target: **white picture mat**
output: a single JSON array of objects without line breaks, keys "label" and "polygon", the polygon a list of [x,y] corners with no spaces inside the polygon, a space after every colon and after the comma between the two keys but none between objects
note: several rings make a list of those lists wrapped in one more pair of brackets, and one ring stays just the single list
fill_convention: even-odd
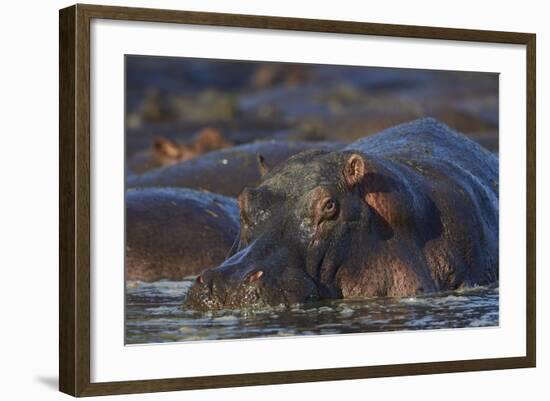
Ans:
[{"label": "white picture mat", "polygon": [[[91,381],[96,382],[339,367],[519,356],[525,355],[525,303],[526,126],[525,46],[294,32],[190,26],[185,25],[102,20],[93,20],[91,27],[91,317]],[[124,54],[134,54],[248,60],[304,62],[311,63],[500,72],[500,78],[500,300],[500,326],[496,328],[399,332],[174,343],[158,345],[124,346]]]}]

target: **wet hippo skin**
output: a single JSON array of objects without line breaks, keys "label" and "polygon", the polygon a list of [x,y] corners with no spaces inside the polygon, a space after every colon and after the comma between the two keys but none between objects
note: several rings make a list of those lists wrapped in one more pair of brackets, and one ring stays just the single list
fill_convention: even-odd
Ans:
[{"label": "wet hippo skin", "polygon": [[498,161],[495,156],[477,144],[434,119],[427,118],[400,125],[357,141],[339,151],[306,151],[292,157],[267,173],[256,188],[246,188],[239,197],[241,224],[239,239],[226,260],[216,268],[206,270],[197,279],[184,303],[185,308],[207,309],[301,303],[325,299],[390,296],[409,296],[498,282]]},{"label": "wet hippo skin", "polygon": [[126,280],[155,281],[163,279],[180,280],[184,277],[196,275],[206,268],[215,266],[224,260],[238,232],[238,208],[235,200],[223,196],[184,189],[161,188],[135,189],[126,191]]},{"label": "wet hippo skin", "polygon": [[341,147],[341,144],[329,142],[264,141],[245,145],[241,145],[226,149],[209,153],[175,165],[150,171],[140,176],[134,176],[127,179],[127,188],[148,187],[183,187],[208,191],[235,197],[242,191],[245,186],[252,186],[260,183],[260,175],[257,165],[257,155],[262,154],[268,166],[275,166],[295,154],[308,149],[335,149]]}]

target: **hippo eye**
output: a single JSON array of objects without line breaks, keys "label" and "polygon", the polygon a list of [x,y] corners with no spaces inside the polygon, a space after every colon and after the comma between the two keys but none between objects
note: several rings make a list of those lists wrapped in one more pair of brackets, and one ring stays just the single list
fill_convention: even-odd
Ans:
[{"label": "hippo eye", "polygon": [[326,214],[330,216],[332,216],[337,210],[337,205],[336,201],[332,198],[328,198],[326,199],[325,199],[322,205],[322,211]]},{"label": "hippo eye", "polygon": [[324,210],[329,212],[335,209],[335,204],[334,200],[330,199],[329,199],[325,202],[324,206]]}]

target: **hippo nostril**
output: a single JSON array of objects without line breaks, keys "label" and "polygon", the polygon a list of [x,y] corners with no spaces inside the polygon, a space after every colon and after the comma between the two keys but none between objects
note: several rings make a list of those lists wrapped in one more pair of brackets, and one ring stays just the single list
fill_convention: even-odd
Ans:
[{"label": "hippo nostril", "polygon": [[249,276],[248,281],[249,283],[253,283],[262,277],[263,273],[263,271],[262,270],[258,270]]}]

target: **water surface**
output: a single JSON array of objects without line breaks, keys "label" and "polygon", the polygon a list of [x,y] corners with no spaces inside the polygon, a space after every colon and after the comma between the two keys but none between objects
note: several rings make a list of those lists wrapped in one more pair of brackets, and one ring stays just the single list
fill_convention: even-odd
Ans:
[{"label": "water surface", "polygon": [[126,344],[136,344],[199,340],[215,340],[275,336],[286,336],[369,332],[499,326],[499,294],[497,286],[476,288],[435,295],[417,297],[346,300],[329,301],[309,305],[296,305],[289,307],[274,307],[258,310],[223,310],[212,312],[200,312],[182,309],[181,302],[192,283],[192,279],[179,282],[163,281],[152,283],[127,283]]}]

